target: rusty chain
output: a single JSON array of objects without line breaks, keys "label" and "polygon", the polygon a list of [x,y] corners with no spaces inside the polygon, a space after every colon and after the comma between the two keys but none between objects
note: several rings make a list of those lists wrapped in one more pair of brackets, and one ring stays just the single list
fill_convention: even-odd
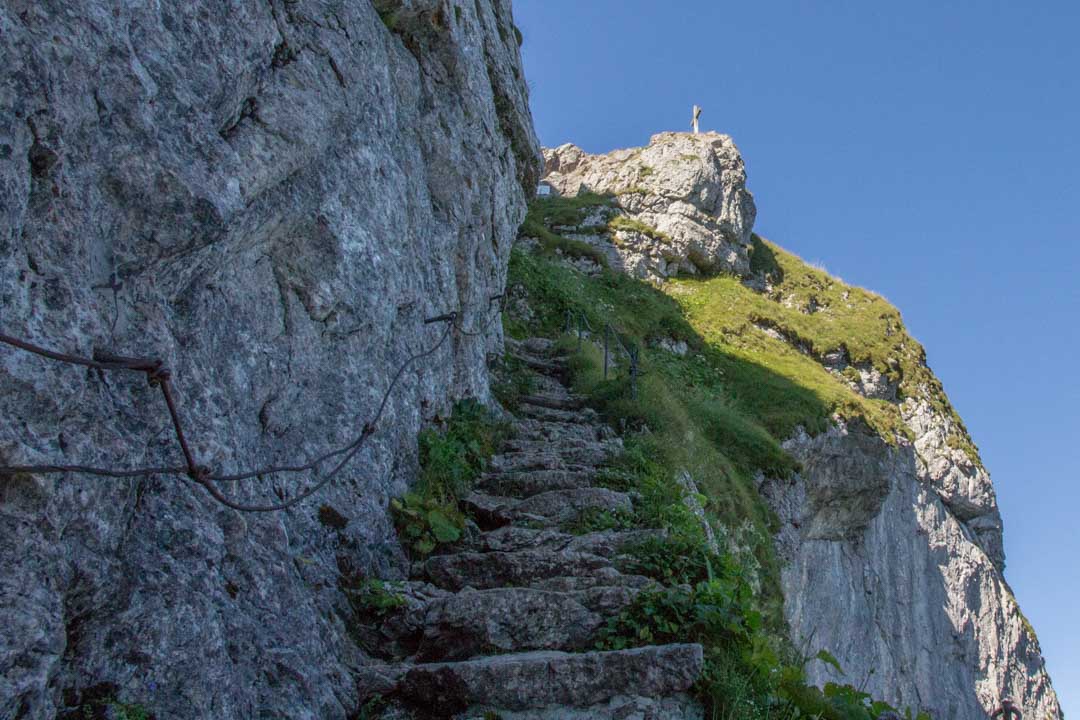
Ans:
[{"label": "rusty chain", "polygon": [[[437,352],[455,330],[466,336],[483,336],[501,314],[501,303],[492,314],[492,306],[504,296],[496,295],[489,299],[487,310],[491,315],[480,329],[466,330],[459,322],[460,315],[456,311],[425,319],[424,324],[445,323],[445,328],[436,343],[428,349],[412,354],[398,367],[382,397],[375,413],[353,440],[301,465],[270,465],[233,474],[221,474],[199,464],[187,438],[174,395],[171,373],[161,360],[150,358],[132,358],[96,351],[91,358],[54,351],[0,332],[0,343],[55,361],[82,366],[101,371],[128,371],[145,373],[149,386],[160,389],[168,411],[176,440],[184,459],[184,466],[147,467],[121,470],[73,464],[69,465],[55,464],[0,466],[0,475],[76,473],[117,478],[128,478],[155,475],[183,475],[204,488],[212,498],[226,507],[243,512],[272,512],[286,509],[306,499],[326,487],[355,456],[374,432],[388,405],[391,394],[407,369],[416,362]],[[270,504],[244,504],[231,499],[222,492],[215,483],[240,481],[280,473],[297,473],[317,470],[319,465],[337,456],[344,456],[318,481],[291,498]]]}]

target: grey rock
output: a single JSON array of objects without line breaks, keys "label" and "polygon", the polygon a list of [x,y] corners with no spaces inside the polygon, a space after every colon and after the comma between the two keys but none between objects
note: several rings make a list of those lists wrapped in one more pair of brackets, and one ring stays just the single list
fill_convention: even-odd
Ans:
[{"label": "grey rock", "polygon": [[597,555],[536,549],[510,552],[466,553],[431,557],[424,564],[424,572],[433,583],[441,587],[456,591],[466,587],[485,588],[528,585],[534,581],[563,576],[600,576],[605,569],[619,575],[611,568],[610,561]]},{"label": "grey rock", "polygon": [[599,487],[554,490],[534,495],[521,501],[514,506],[515,512],[531,515],[539,515],[556,522],[566,522],[577,518],[583,511],[594,510],[628,513],[634,508],[629,494]]},{"label": "grey rock", "polygon": [[[502,720],[704,720],[704,709],[692,698],[684,694],[680,694],[660,699],[636,696],[616,696],[606,702],[585,708],[563,707],[517,711],[497,710],[498,717]],[[484,713],[493,710],[489,708],[478,708],[465,713],[462,717],[471,720],[488,720]]]},{"label": "grey rock", "polygon": [[551,651],[545,651],[489,657],[465,662],[415,665],[402,678],[398,691],[404,697],[426,707],[438,707],[444,713],[463,712],[476,705],[510,711],[536,709],[552,706],[585,707],[607,701],[616,696],[632,693],[645,696],[660,697],[687,691],[700,674],[703,663],[702,647],[694,644],[644,647],[630,650],[571,654]]},{"label": "grey rock", "polygon": [[[659,280],[678,274],[695,274],[725,271],[749,275],[748,245],[756,213],[753,199],[746,187],[746,173],[742,158],[730,137],[713,133],[698,134],[665,132],[653,136],[647,147],[613,151],[606,155],[589,155],[572,144],[544,150],[546,180],[563,195],[573,196],[584,190],[615,196],[616,211],[659,231],[653,236],[630,230],[620,230],[612,235],[587,233],[572,237],[598,245],[606,253],[610,265],[637,277]],[[585,228],[607,223],[607,216],[586,219]]]},{"label": "grey rock", "polygon": [[598,417],[593,409],[587,408],[577,411],[570,411],[548,408],[527,403],[523,403],[519,410],[520,415],[531,419],[564,423],[593,424],[597,423]]},{"label": "grey rock", "polygon": [[[1001,693],[1016,697],[1027,717],[1060,717],[1060,711],[1036,638],[1029,632],[1015,600],[993,559],[978,543],[964,521],[950,509],[935,486],[923,475],[918,450],[906,442],[892,447],[860,426],[839,425],[813,439],[801,432],[784,446],[805,469],[789,481],[761,479],[760,490],[782,522],[776,541],[784,565],[781,576],[787,620],[797,646],[831,650],[849,677],[867,678],[866,691],[899,707],[923,707],[936,717],[976,720],[987,717]],[[827,664],[811,663],[808,673],[812,682],[843,681]]]},{"label": "grey rock", "polygon": [[502,495],[517,498],[526,497],[550,490],[583,488],[589,486],[595,473],[590,471],[547,470],[518,471],[484,475],[478,483],[477,488],[485,493]]},{"label": "grey rock", "polygon": [[603,618],[567,594],[527,588],[500,588],[460,593],[432,603],[427,612],[423,637],[416,658],[424,662],[464,659],[480,655],[542,649],[561,650],[577,650],[587,646]]},{"label": "grey rock", "polygon": [[[393,33],[370,2],[208,0],[168,3],[41,0],[0,5],[0,301],[3,331],[55,349],[89,355],[94,349],[161,357],[172,371],[180,407],[199,461],[226,472],[271,462],[296,462],[346,442],[371,416],[393,373],[407,356],[436,342],[440,328],[421,324],[430,315],[462,308],[465,328],[482,327],[490,296],[503,290],[507,257],[540,166],[508,0],[478,0],[449,8],[432,0],[380,1]],[[344,718],[357,708],[349,670],[365,661],[348,636],[350,615],[340,576],[402,576],[405,563],[385,511],[388,498],[402,492],[415,467],[415,437],[422,423],[462,396],[489,397],[485,354],[502,346],[497,322],[481,337],[459,335],[403,376],[376,434],[335,482],[317,497],[284,514],[241,515],[223,509],[183,478],[22,477],[3,481],[0,499],[0,717],[53,718],[85,687],[115,682],[119,700],[141,703],[159,717],[228,718],[274,714],[295,718]],[[5,464],[51,461],[120,466],[178,463],[160,397],[139,377],[92,373],[0,348],[0,459]],[[309,477],[284,476],[223,488],[241,500],[269,500],[296,492]],[[331,507],[344,525],[320,523],[319,506]]]}]

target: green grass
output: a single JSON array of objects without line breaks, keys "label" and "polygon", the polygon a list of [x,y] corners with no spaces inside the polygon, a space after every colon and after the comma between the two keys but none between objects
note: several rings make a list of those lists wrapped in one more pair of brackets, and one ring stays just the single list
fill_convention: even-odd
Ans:
[{"label": "green grass", "polygon": [[[602,251],[586,242],[566,237],[553,231],[552,227],[575,226],[583,222],[586,216],[596,208],[611,206],[613,202],[610,197],[589,193],[584,193],[576,197],[566,198],[555,196],[534,199],[529,205],[528,212],[519,232],[520,235],[537,238],[546,254],[553,256],[559,253],[569,257],[589,259],[603,267],[607,267],[607,259]],[[603,231],[603,225],[598,228]]]},{"label": "green grass", "polygon": [[552,196],[537,198],[530,202],[527,218],[552,228],[556,226],[575,226],[583,222],[586,216],[598,207],[612,207],[614,203],[612,196],[598,194],[590,192],[584,192],[574,197]]},{"label": "green grass", "polygon": [[[688,320],[711,346],[765,368],[812,392],[829,412],[848,417],[862,417],[887,440],[909,435],[896,406],[888,401],[864,399],[845,382],[826,370],[816,358],[843,348],[853,364],[872,366],[899,386],[898,398],[925,397],[937,411],[952,419],[954,431],[949,444],[964,450],[976,464],[981,459],[964,425],[946,397],[941,384],[925,364],[925,349],[906,332],[899,311],[881,296],[861,288],[849,285],[757,236],[751,258],[753,269],[769,275],[773,282],[769,294],[757,293],[732,277],[674,281],[665,288],[679,302]],[[791,422],[773,422],[790,412],[783,412],[784,398],[755,391],[750,384],[729,376],[747,408],[768,419],[773,431],[786,438],[792,428]],[[807,353],[801,352],[786,341],[776,340],[758,328],[770,327],[805,347]],[[820,431],[822,418],[807,417],[809,432]]]},{"label": "green grass", "polygon": [[620,231],[627,231],[639,233],[658,241],[669,245],[672,241],[670,236],[645,223],[625,215],[617,215],[608,222],[608,229],[613,233]]}]

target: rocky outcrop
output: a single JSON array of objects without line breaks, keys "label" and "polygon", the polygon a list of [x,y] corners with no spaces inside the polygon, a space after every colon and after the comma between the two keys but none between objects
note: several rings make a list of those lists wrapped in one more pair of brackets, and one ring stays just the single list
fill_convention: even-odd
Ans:
[{"label": "rocky outcrop", "polygon": [[[224,473],[272,462],[297,463],[356,437],[406,356],[433,345],[442,327],[422,324],[427,316],[461,309],[464,332],[456,332],[433,356],[406,371],[370,441],[331,486],[308,502],[276,515],[227,511],[182,477],[104,479],[80,475],[0,478],[0,718],[80,717],[84,707],[114,700],[140,704],[162,717],[345,718],[360,702],[350,673],[364,658],[349,638],[350,610],[339,586],[350,577],[403,575],[407,568],[385,511],[388,497],[402,492],[414,466],[416,431],[457,396],[487,397],[486,352],[501,345],[499,324],[486,326],[490,297],[503,289],[507,256],[540,165],[508,0],[387,0],[326,3],[309,0],[235,0],[147,4],[45,0],[0,6],[0,299],[2,331],[55,349],[89,355],[96,350],[161,357],[170,369],[197,460]],[[93,372],[0,348],[0,464],[56,462],[125,467],[178,463],[160,398],[140,377]],[[237,499],[267,501],[294,494],[310,477],[282,475],[222,486]]]},{"label": "rocky outcrop", "polygon": [[[660,280],[674,275],[731,272],[744,275],[749,272],[748,246],[756,212],[752,196],[746,188],[746,171],[741,157],[730,136],[711,133],[699,134],[665,132],[653,136],[647,147],[613,151],[606,155],[590,155],[572,144],[544,150],[546,181],[562,195],[577,195],[584,191],[613,196],[615,206],[587,219],[572,237],[601,247],[608,255],[611,264],[638,278]],[[635,222],[609,224],[610,232],[594,232],[620,215]]]},{"label": "rocky outcrop", "polygon": [[[843,681],[865,681],[866,690],[899,706],[924,707],[936,718],[984,719],[1003,696],[1012,695],[1027,717],[1060,718],[1060,709],[1037,644],[992,556],[973,541],[971,530],[951,510],[922,471],[923,461],[916,447],[905,440],[893,448],[863,426],[842,424],[815,438],[801,433],[784,445],[804,468],[790,481],[762,480],[761,491],[782,521],[776,544],[781,556],[786,618],[797,646],[830,649],[846,672]],[[810,666],[812,682],[841,681],[840,677],[824,662]]]}]

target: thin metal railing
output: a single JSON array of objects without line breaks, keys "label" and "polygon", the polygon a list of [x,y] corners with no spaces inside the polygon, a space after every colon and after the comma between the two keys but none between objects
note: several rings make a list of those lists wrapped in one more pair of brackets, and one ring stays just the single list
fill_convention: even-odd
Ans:
[{"label": "thin metal railing", "polygon": [[[609,321],[605,320],[603,325],[602,344],[604,356],[603,361],[603,379],[607,381],[612,351],[621,350],[628,360],[630,392],[632,400],[637,398],[637,382],[639,375],[639,354],[637,344],[631,343],[629,347],[623,342],[622,335]],[[579,311],[568,310],[566,312],[566,320],[565,331],[567,335],[576,333],[579,353],[583,348],[584,337],[587,332],[591,337],[597,334],[584,314]]]}]

